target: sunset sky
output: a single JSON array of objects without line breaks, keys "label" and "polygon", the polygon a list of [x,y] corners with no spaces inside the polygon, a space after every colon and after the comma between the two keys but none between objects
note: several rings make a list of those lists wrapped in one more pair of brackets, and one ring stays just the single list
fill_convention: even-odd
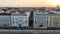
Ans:
[{"label": "sunset sky", "polygon": [[42,7],[40,6],[45,7],[49,7],[56,6],[58,3],[60,6],[60,0],[0,0],[0,7]]}]

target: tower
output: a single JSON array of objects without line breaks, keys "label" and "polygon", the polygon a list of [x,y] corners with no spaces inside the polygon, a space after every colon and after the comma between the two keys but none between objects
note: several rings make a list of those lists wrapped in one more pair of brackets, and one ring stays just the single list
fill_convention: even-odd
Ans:
[{"label": "tower", "polygon": [[59,8],[59,4],[57,4],[57,8]]}]

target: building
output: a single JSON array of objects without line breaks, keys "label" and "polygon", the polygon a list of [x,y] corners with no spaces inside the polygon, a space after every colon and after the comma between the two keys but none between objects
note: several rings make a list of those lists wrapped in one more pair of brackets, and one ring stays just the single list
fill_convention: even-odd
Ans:
[{"label": "building", "polygon": [[28,16],[26,14],[22,14],[12,13],[11,18],[12,27],[28,27]]},{"label": "building", "polygon": [[3,27],[11,27],[11,14],[7,13],[0,13],[0,26]]},{"label": "building", "polygon": [[33,15],[34,19],[34,28],[47,28],[48,27],[49,17],[48,12],[38,11],[37,11],[33,12],[34,17]]},{"label": "building", "polygon": [[60,14],[60,10],[52,10],[50,11],[51,13]]},{"label": "building", "polygon": [[57,30],[55,29],[60,29],[60,11],[58,10],[59,11],[54,10],[56,11],[50,11],[49,16],[50,16],[49,19],[48,25],[48,29],[52,29]]},{"label": "building", "polygon": [[60,27],[60,14],[50,14],[50,22],[49,27]]},{"label": "building", "polygon": [[48,12],[40,11],[37,11],[33,12],[34,24],[34,28],[45,28],[54,29],[58,29],[60,26],[60,11],[52,11]]}]

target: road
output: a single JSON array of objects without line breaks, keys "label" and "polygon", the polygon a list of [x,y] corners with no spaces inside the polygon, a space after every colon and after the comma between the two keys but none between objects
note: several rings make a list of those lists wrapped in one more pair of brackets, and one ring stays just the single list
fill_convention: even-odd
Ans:
[{"label": "road", "polygon": [[56,32],[52,33],[48,32],[50,33],[37,33],[25,32],[15,33],[17,32],[0,32],[0,34],[60,34],[60,32]]},{"label": "road", "polygon": [[0,30],[0,34],[60,34],[60,30]]}]

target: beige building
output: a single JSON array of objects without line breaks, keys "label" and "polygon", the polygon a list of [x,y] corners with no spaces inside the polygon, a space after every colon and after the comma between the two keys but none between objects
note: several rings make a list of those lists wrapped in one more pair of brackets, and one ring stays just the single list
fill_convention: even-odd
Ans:
[{"label": "beige building", "polygon": [[54,14],[50,14],[50,16],[49,20],[50,20],[48,24],[48,27],[60,27],[60,11],[49,11]]},{"label": "beige building", "polygon": [[52,15],[50,18],[50,22],[49,27],[60,27],[60,16],[58,15]]}]

